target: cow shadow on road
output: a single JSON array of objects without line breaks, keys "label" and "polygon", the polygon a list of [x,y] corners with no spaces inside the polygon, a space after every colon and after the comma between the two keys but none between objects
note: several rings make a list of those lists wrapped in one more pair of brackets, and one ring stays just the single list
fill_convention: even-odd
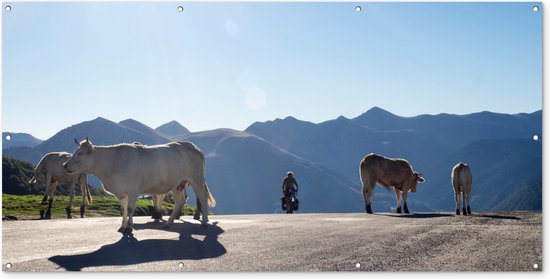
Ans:
[{"label": "cow shadow on road", "polygon": [[[218,236],[225,231],[216,225],[210,225],[206,228],[201,228],[199,224],[185,222],[183,223],[174,223],[169,230],[180,234],[179,240],[169,239],[156,239],[138,240],[131,234],[124,234],[120,240],[114,243],[103,246],[99,249],[90,253],[74,255],[59,255],[51,257],[48,259],[68,271],[79,271],[86,267],[109,266],[122,266],[160,261],[173,260],[194,260],[219,257],[227,252],[224,246],[218,242]],[[144,224],[134,224],[135,230],[148,229],[160,229],[159,223],[148,223]],[[198,235],[205,236],[203,240],[193,238],[192,235]]]},{"label": "cow shadow on road", "polygon": [[518,220],[520,220],[522,219],[516,216],[497,215],[495,214],[484,214],[476,215],[478,214],[474,214],[470,216],[474,216],[487,218],[496,219]]},{"label": "cow shadow on road", "polygon": [[446,213],[418,213],[404,214],[400,214],[394,213],[396,214],[379,214],[382,215],[391,217],[404,218],[410,218],[417,219],[430,218],[447,217],[454,216],[454,215]]}]

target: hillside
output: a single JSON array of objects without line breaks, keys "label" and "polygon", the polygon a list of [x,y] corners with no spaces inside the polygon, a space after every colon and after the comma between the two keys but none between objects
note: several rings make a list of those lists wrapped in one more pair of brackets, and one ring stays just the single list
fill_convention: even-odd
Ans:
[{"label": "hillside", "polygon": [[[272,213],[280,210],[280,185],[286,171],[291,170],[297,175],[303,212],[348,212],[363,211],[364,207],[358,171],[360,159],[372,152],[391,157],[406,158],[415,170],[422,173],[427,182],[420,185],[418,192],[409,195],[409,207],[414,211],[427,211],[450,210],[454,207],[453,192],[450,183],[450,172],[453,165],[460,161],[470,164],[474,175],[474,189],[472,195],[472,206],[478,210],[511,209],[540,209],[542,180],[542,142],[532,140],[533,134],[542,134],[542,111],[509,115],[487,112],[464,115],[441,114],[401,117],[376,107],[355,118],[340,117],[317,124],[290,117],[254,123],[244,131],[221,129],[192,133],[175,121],[153,129],[131,118],[117,123],[101,118],[76,124],[63,130],[35,147],[13,147],[4,150],[4,155],[36,163],[45,153],[53,151],[75,151],[74,139],[90,138],[94,144],[101,145],[138,141],[144,144],[159,144],[173,140],[192,141],[202,149],[206,156],[207,178],[218,204],[216,211],[221,214],[234,213]],[[374,211],[389,211],[395,209],[395,194],[378,186],[375,191]],[[91,177],[89,183],[99,185],[97,178]]]},{"label": "hillside", "polygon": [[117,124],[127,127],[136,131],[141,134],[145,137],[149,137],[152,142],[161,143],[165,143],[168,139],[159,133],[155,130],[144,124],[132,119],[128,119],[121,121]]},{"label": "hillside", "polygon": [[93,120],[80,123],[69,127],[57,133],[52,137],[43,142],[32,149],[22,149],[10,148],[3,151],[5,155],[31,162],[35,164],[48,152],[59,151],[63,151],[73,153],[76,148],[74,139],[82,140],[87,137],[93,140],[94,144],[101,145],[117,144],[123,142],[130,143],[136,141],[149,145],[169,142],[170,140],[159,135],[151,129],[136,121],[130,120],[123,122],[125,125],[119,124],[103,118],[99,117]]},{"label": "hillside", "polygon": [[435,115],[422,115],[411,117],[405,117],[397,116],[377,107],[374,107],[363,114],[353,119],[356,123],[382,131],[410,130],[428,137],[435,138],[451,146],[461,147],[473,141],[480,139],[506,139],[519,138],[530,139],[535,134],[541,134],[542,128],[542,111],[538,111],[528,114],[524,113],[515,115],[495,113],[486,111],[482,112],[464,115],[441,114]]},{"label": "hillside", "polygon": [[44,194],[44,186],[39,190],[38,188],[32,187],[28,183],[32,178],[34,174],[34,166],[29,163],[25,162],[15,159],[6,157],[2,157],[2,193],[7,194],[23,195],[30,194]]},{"label": "hillside", "polygon": [[172,137],[187,134],[191,132],[177,121],[171,121],[156,128],[155,127],[155,131],[167,137]]},{"label": "hillside", "polygon": [[436,162],[433,167],[424,173],[427,181],[418,190],[414,198],[430,205],[430,210],[442,210],[451,211],[454,207],[454,196],[450,176],[452,167],[460,161],[465,162],[471,167],[473,178],[472,195],[471,199],[472,207],[478,210],[542,209],[542,197],[541,193],[542,177],[542,143],[529,140],[479,140],[468,145],[443,159]]},{"label": "hillside", "polygon": [[255,123],[246,129],[247,132],[254,134],[276,145],[309,161],[329,167],[345,175],[348,179],[358,182],[358,170],[360,160],[367,154],[372,152],[391,157],[398,157],[407,158],[414,168],[421,171],[431,163],[433,157],[453,149],[452,147],[437,139],[408,130],[380,131],[359,124],[355,121],[344,117],[339,118],[318,124],[303,122],[290,118],[263,123]]},{"label": "hillside", "polygon": [[[353,119],[342,117],[317,124],[301,121],[291,117],[264,122],[256,122],[245,130],[273,143],[284,150],[294,153],[311,162],[329,167],[339,172],[355,183],[359,183],[358,168],[359,161],[367,154],[372,152],[391,157],[406,158],[416,171],[423,173],[427,183],[420,184],[418,193],[409,195],[409,203],[414,210],[450,210],[454,203],[452,187],[450,185],[450,171],[457,162],[461,161],[472,164],[475,177],[473,199],[482,209],[490,210],[497,208],[539,208],[536,193],[536,189],[522,192],[513,190],[517,184],[535,188],[542,180],[541,151],[541,143],[530,140],[534,134],[541,134],[542,126],[542,112],[538,111],[530,114],[521,114],[509,115],[486,112],[464,115],[423,115],[415,117],[401,117],[376,107]],[[531,198],[524,197],[524,192],[530,192]]]},{"label": "hillside", "polygon": [[[193,133],[179,139],[190,140],[199,146],[206,153],[206,175],[209,186],[217,201],[216,211],[226,214],[245,213],[272,213],[280,211],[281,184],[284,176],[288,170],[293,170],[297,177],[299,185],[299,196],[301,203],[301,212],[353,212],[360,211],[362,207],[362,197],[359,193],[360,189],[358,184],[350,181],[340,174],[323,166],[313,164],[279,148],[264,140],[248,133],[227,129],[222,129],[205,132]],[[374,208],[380,208],[384,206],[379,201]]]},{"label": "hillside", "polygon": [[[23,195],[43,195],[45,192],[45,184],[32,186],[28,183],[34,175],[34,170],[35,166],[27,162],[7,157],[2,157],[2,169],[3,173],[2,180],[2,194]],[[68,185],[64,184],[59,184],[56,188],[55,195],[69,195]],[[90,190],[93,196],[103,196],[107,194],[100,188],[90,187]],[[75,188],[75,195],[80,195],[80,189],[77,185]]]},{"label": "hillside", "polygon": [[[39,139],[38,139],[29,134],[25,133],[20,133],[2,132],[2,149],[6,149],[12,147],[27,147],[32,148],[44,141]],[[10,139],[8,141],[8,135]]]}]

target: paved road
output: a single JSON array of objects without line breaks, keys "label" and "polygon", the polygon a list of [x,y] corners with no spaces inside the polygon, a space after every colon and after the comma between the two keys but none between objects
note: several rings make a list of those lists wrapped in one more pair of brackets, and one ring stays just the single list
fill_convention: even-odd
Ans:
[{"label": "paved road", "polygon": [[[210,220],[216,223],[205,229],[187,216],[176,222],[170,230],[161,230],[162,223],[154,223],[150,218],[140,217],[135,219],[135,230],[133,236],[116,233],[122,218],[92,218],[65,220],[7,221],[2,223],[3,241],[3,271],[258,271],[542,271],[542,214],[527,212],[485,212],[466,217],[442,213],[421,213],[408,215],[386,214],[321,214],[212,216]],[[11,268],[5,267],[10,262]]]}]

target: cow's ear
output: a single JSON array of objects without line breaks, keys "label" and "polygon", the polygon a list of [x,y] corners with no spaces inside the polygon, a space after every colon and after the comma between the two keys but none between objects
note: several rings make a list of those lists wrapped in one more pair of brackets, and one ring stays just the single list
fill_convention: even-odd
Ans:
[{"label": "cow's ear", "polygon": [[77,146],[80,146],[80,144],[75,137],[74,140]]},{"label": "cow's ear", "polygon": [[87,145],[86,148],[86,149],[85,153],[87,154],[91,154],[89,153],[93,152],[94,148],[92,145]]}]

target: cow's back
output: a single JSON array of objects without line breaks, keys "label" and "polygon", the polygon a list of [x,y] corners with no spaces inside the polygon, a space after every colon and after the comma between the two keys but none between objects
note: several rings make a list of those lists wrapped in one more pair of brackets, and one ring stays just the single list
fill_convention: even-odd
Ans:
[{"label": "cow's back", "polygon": [[394,159],[385,157],[375,154],[371,153],[365,157],[362,163],[379,181],[379,183],[384,184],[388,186],[399,186],[403,185],[406,180],[411,178],[412,175],[414,175],[412,169],[410,165],[406,160],[402,159]]},{"label": "cow's back", "polygon": [[453,186],[455,189],[455,191],[461,192],[466,191],[470,191],[471,189],[472,180],[472,176],[470,168],[467,164],[460,162],[453,167],[452,174],[452,180]]},{"label": "cow's back", "polygon": [[77,175],[71,175],[67,173],[63,166],[64,163],[71,158],[72,154],[64,152],[52,152],[45,155],[39,163],[36,168],[37,171],[42,171],[45,169],[52,177],[54,179],[62,183],[70,183],[77,178]]},{"label": "cow's back", "polygon": [[204,155],[195,145],[189,142],[173,142],[167,144],[151,146],[133,146],[125,152],[132,153],[123,155],[132,160],[132,165],[129,171],[129,176],[138,176],[140,183],[140,192],[145,193],[159,192],[165,193],[183,181],[188,180],[196,175],[202,175],[204,178]]}]

